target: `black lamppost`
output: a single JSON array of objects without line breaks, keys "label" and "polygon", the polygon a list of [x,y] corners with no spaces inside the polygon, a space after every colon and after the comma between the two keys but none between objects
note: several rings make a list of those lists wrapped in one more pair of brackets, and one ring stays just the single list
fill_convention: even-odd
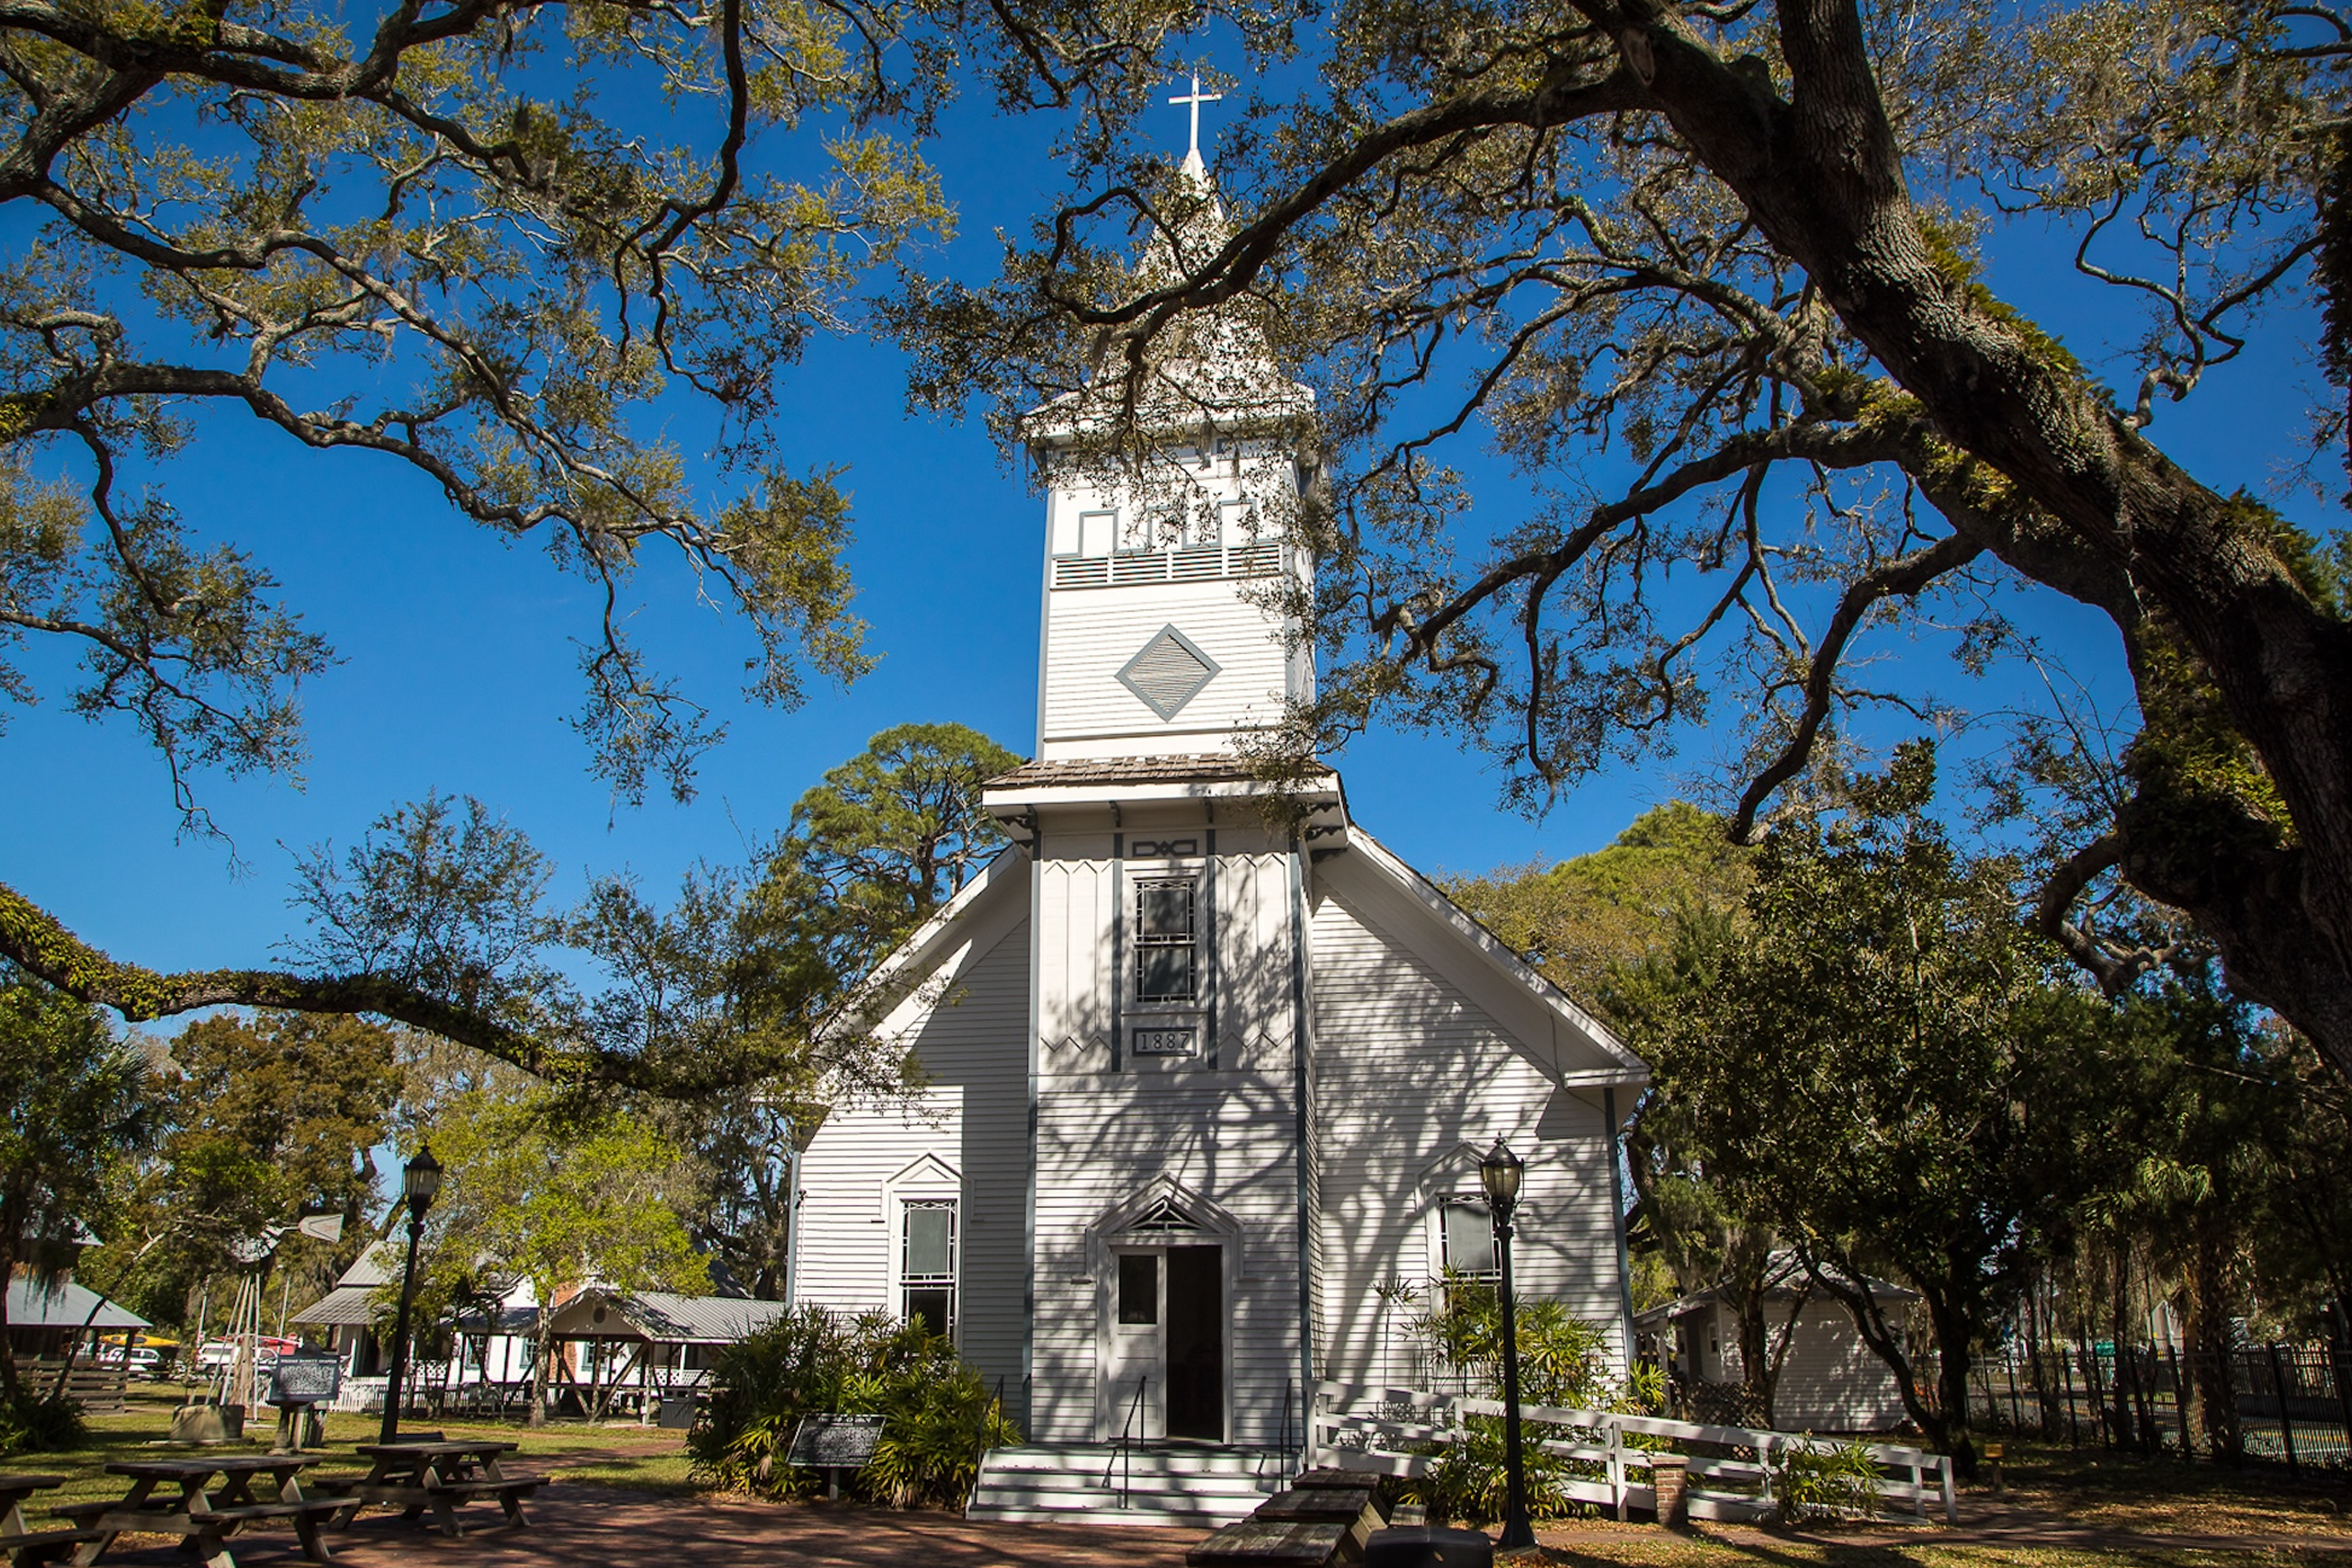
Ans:
[{"label": "black lamppost", "polygon": [[1530,1549],[1537,1544],[1527,1509],[1521,1427],[1511,1257],[1512,1216],[1519,1194],[1524,1164],[1499,1137],[1480,1166],[1481,1181],[1487,1201],[1496,1238],[1500,1278],[1499,1299],[1502,1323],[1505,1418],[1506,1515],[1497,1551]]},{"label": "black lamppost", "polygon": [[395,1328],[393,1352],[379,1441],[387,1444],[395,1441],[407,1364],[415,1263],[425,1216],[441,1186],[442,1168],[425,1144],[403,1169],[402,1194],[408,1212],[408,1247]]}]

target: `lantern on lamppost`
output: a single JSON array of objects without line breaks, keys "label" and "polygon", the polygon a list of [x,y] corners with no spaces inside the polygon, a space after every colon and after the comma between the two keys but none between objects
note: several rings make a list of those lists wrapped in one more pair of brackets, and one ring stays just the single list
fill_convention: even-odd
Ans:
[{"label": "lantern on lamppost", "polygon": [[1506,1507],[1502,1532],[1496,1544],[1498,1551],[1522,1550],[1537,1545],[1526,1505],[1523,1450],[1521,1440],[1511,1252],[1512,1217],[1519,1198],[1524,1164],[1499,1136],[1480,1165],[1481,1184],[1487,1201],[1497,1246],[1503,1344],[1505,1427]]},{"label": "lantern on lamppost", "polygon": [[394,1332],[392,1354],[379,1441],[389,1444],[396,1439],[407,1368],[415,1265],[425,1216],[442,1186],[442,1165],[431,1155],[428,1142],[404,1168],[402,1175],[402,1198],[408,1212],[408,1246]]}]

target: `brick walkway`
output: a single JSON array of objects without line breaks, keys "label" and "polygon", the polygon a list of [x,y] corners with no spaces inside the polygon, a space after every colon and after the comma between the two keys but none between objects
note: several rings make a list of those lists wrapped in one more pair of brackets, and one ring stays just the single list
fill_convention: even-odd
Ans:
[{"label": "brick walkway", "polygon": [[[685,1568],[1176,1568],[1204,1532],[1191,1529],[973,1523],[944,1513],[725,1501],[558,1484],[528,1503],[535,1528],[521,1532],[494,1528],[454,1540],[377,1510],[363,1516],[354,1529],[328,1536],[337,1563],[349,1568],[619,1568],[640,1563],[677,1564]],[[1708,1523],[1701,1532],[1733,1546],[1768,1549],[1799,1540],[1838,1548],[1923,1545],[2158,1551],[2352,1551],[2352,1532],[2211,1534],[2120,1529],[1992,1499],[1968,1499],[1958,1528],[1872,1525],[1817,1534]],[[1661,1543],[1654,1524],[1577,1521],[1539,1525],[1542,1543],[1572,1559],[1650,1558]],[[305,1568],[290,1531],[269,1530],[233,1537],[232,1548],[244,1568]],[[147,1538],[108,1552],[101,1568],[187,1568],[190,1560],[167,1542]],[[471,1515],[491,1521],[495,1511],[478,1506]]]},{"label": "brick walkway", "polygon": [[[974,1523],[940,1512],[722,1501],[558,1484],[526,1504],[534,1528],[520,1531],[496,1528],[452,1540],[379,1510],[366,1512],[350,1530],[326,1536],[336,1562],[353,1568],[622,1568],[646,1562],[707,1568],[1055,1568],[1078,1563],[1111,1568],[1179,1568],[1203,1530],[1090,1526]],[[304,1561],[290,1533],[274,1530],[233,1536],[229,1543],[242,1568],[301,1568]],[[126,1542],[102,1558],[100,1567],[189,1568],[192,1559],[161,1541],[133,1549]],[[494,1522],[495,1510],[478,1506],[461,1513]]]}]

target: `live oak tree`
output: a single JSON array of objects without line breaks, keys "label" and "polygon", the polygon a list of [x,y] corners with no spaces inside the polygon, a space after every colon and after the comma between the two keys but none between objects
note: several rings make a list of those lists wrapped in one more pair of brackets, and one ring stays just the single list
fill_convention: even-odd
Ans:
[{"label": "live oak tree", "polygon": [[[769,432],[777,380],[813,335],[842,325],[861,276],[944,220],[935,182],[909,145],[942,84],[936,44],[906,39],[895,0],[724,0],[683,7],[626,0],[400,0],[371,14],[314,5],[30,3],[0,13],[0,201],[19,240],[0,276],[0,696],[32,701],[55,650],[81,656],[74,707],[133,722],[159,751],[192,828],[209,825],[192,782],[200,770],[291,770],[301,761],[299,686],[334,656],[247,549],[187,523],[168,502],[171,467],[213,418],[251,418],[296,446],[339,454],[353,480],[402,468],[495,536],[536,545],[594,584],[601,613],[581,631],[586,695],[577,720],[595,767],[628,798],[658,781],[686,793],[695,755],[724,728],[650,666],[623,633],[639,560],[667,551],[748,635],[748,693],[790,706],[810,676],[846,680],[867,665],[842,560],[848,506],[830,470],[794,471]],[[90,949],[28,899],[0,888],[0,952],[74,995],[138,1021],[228,1003],[379,1013],[527,1058],[535,1047],[464,993],[379,968],[158,975]],[[654,423],[692,405],[713,411],[720,491],[698,490],[683,452]]]},{"label": "live oak tree", "polygon": [[1725,841],[1723,819],[1679,799],[1646,811],[1600,850],[1554,864],[1503,867],[1481,876],[1448,878],[1444,890],[1523,957],[1585,1005],[1607,1008],[1611,975],[1668,946],[1678,917],[1687,912],[1736,908],[1749,881],[1749,853]]},{"label": "live oak tree", "polygon": [[[2065,595],[2110,621],[2139,701],[2098,810],[2042,869],[2041,928],[2119,989],[2164,956],[2095,919],[2117,880],[2190,916],[2222,953],[2233,988],[2278,1010],[2352,1073],[2352,644],[2317,512],[2294,519],[2199,478],[2165,454],[2162,433],[2252,341],[2339,382],[2352,359],[2352,178],[2341,127],[2352,19],[2335,3],[2077,0],[2020,10],[1979,0],[1440,0],[1429,5],[1238,0],[1213,6],[1006,7],[1005,96],[1069,110],[1076,192],[982,288],[911,292],[900,309],[923,397],[991,400],[1001,420],[1083,386],[1099,407],[1140,406],[1155,367],[1204,310],[1250,317],[1323,398],[1300,536],[1322,554],[1315,625],[1334,659],[1295,747],[1385,717],[1457,728],[1508,761],[1516,795],[1533,801],[1616,756],[1660,750],[1710,711],[1739,714],[1733,827],[1745,837],[1875,702],[1941,714],[1929,682],[1873,662],[1907,628],[1940,636],[1963,666],[2032,656],[2033,593]],[[1252,67],[1285,86],[1235,102],[1216,161],[1230,220],[1204,221],[1206,191],[1130,149],[1136,122],[1214,18],[1235,25]],[[2060,234],[2079,274],[2141,321],[2102,383],[2059,339],[2077,322],[2030,319],[1979,276],[1980,245],[2000,214]],[[1522,470],[1534,499],[1476,513],[1453,448],[1482,434]],[[2329,300],[2324,351],[2297,339],[2314,289]],[[2313,410],[2324,440],[2345,432],[2340,404]]]},{"label": "live oak tree", "polygon": [[700,1295],[709,1289],[708,1269],[695,1250],[683,1216],[692,1204],[685,1151],[640,1118],[534,1094],[514,1098],[484,1091],[454,1101],[432,1133],[435,1154],[447,1167],[444,1196],[428,1214],[433,1249],[421,1265],[435,1304],[476,1306],[515,1280],[531,1285],[537,1304],[530,1382],[530,1420],[541,1425],[548,1412],[552,1320],[562,1294],[592,1281],[623,1292],[654,1290]]},{"label": "live oak tree", "polygon": [[[135,1047],[113,1039],[98,1011],[0,964],[0,1288],[18,1278],[18,1269],[39,1280],[71,1267],[81,1241],[96,1225],[111,1224],[112,1180],[121,1161],[139,1153],[153,1138],[156,1120],[145,1065]],[[6,1319],[6,1289],[0,1289],[0,1403],[15,1404],[19,1396],[17,1370]]]},{"label": "live oak tree", "polygon": [[776,1141],[782,1118],[808,1132],[815,1086],[849,1099],[889,1098],[907,1085],[904,1054],[872,1030],[898,994],[867,971],[1004,845],[1003,832],[978,807],[981,783],[1021,760],[967,726],[908,724],[883,732],[801,797],[786,829],[744,868],[702,865],[688,871],[666,908],[628,874],[595,876],[580,904],[566,909],[550,896],[554,868],[524,833],[474,800],[435,796],[389,812],[353,845],[317,845],[300,860],[296,898],[307,929],[286,946],[300,975],[335,978],[297,980],[310,1007],[387,1013],[517,1067],[559,1089],[603,1088],[678,1101],[751,1096],[763,1107],[701,1127],[733,1152],[709,1163],[713,1173],[744,1168],[735,1157]]},{"label": "live oak tree", "polygon": [[[167,1060],[150,1077],[156,1145],[124,1191],[113,1232],[82,1261],[81,1278],[152,1317],[176,1322],[208,1274],[243,1274],[256,1267],[249,1248],[266,1236],[277,1235],[263,1265],[269,1297],[300,1303],[320,1293],[357,1255],[376,1204],[376,1148],[384,1142],[402,1078],[392,1032],[357,1018],[265,1012],[251,1018],[222,1014],[194,1021],[169,1041]],[[334,1243],[302,1236],[290,1227],[303,1214],[341,1213],[345,1236]]]},{"label": "live oak tree", "polygon": [[[1743,924],[1691,929],[1646,987],[1628,987],[1628,1038],[1652,1060],[1685,1154],[1722,1192],[1731,1210],[1793,1247],[1816,1291],[1844,1304],[1865,1345],[1893,1371],[1905,1410],[1936,1444],[1972,1470],[1966,1382],[1975,1349],[1991,1340],[2041,1262],[2066,1243],[2086,1200],[2109,1190],[2133,1153],[2109,1122],[2123,1062],[2105,1000],[2064,982],[2058,950],[2018,922],[2009,890],[2010,866],[1962,858],[1924,808],[1933,790],[1933,762],[1922,748],[1904,748],[1885,779],[1858,781],[1847,809],[1784,821],[1763,841]],[[1934,1336],[1933,1374],[1868,1284],[1874,1273],[1916,1288]]]}]

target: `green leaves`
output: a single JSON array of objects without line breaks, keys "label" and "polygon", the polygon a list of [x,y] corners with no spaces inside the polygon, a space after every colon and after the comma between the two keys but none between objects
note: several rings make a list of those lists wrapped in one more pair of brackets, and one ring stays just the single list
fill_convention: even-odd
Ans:
[{"label": "green leaves", "polygon": [[[39,633],[85,643],[96,677],[83,705],[136,714],[194,812],[188,769],[295,766],[301,752],[293,689],[328,658],[236,545],[184,529],[161,501],[117,506],[117,483],[180,444],[184,410],[202,404],[241,409],[311,448],[364,450],[413,468],[469,518],[510,537],[532,537],[605,592],[603,610],[584,631],[588,703],[580,721],[599,769],[632,799],[658,774],[683,797],[698,754],[721,733],[623,638],[628,583],[643,545],[666,544],[712,598],[739,611],[756,649],[746,689],[757,701],[797,703],[803,669],[847,681],[865,667],[842,568],[846,503],[826,479],[780,479],[767,426],[780,380],[814,334],[850,327],[863,280],[947,219],[936,181],[891,118],[922,119],[936,71],[910,85],[883,74],[910,12],[750,0],[688,13],[597,0],[542,7],[495,1],[425,17],[400,9],[355,19],[312,6],[38,6],[0,25],[0,107],[21,153],[0,189],[29,227],[23,259],[0,275],[0,463],[8,488],[34,495],[58,468],[86,470],[91,507],[30,530],[0,524],[0,637]],[[720,467],[705,496],[648,409],[673,389],[698,394],[715,413]],[[795,133],[823,138],[802,158],[767,144]],[[663,134],[646,134],[645,105],[669,105]]]},{"label": "green leaves", "polygon": [[[1653,1063],[1659,1102],[1654,1113],[1678,1155],[1740,1215],[1797,1249],[1815,1286],[1843,1300],[1876,1351],[1894,1367],[1914,1417],[1941,1442],[1966,1429],[1959,1382],[1972,1351],[2007,1314],[2036,1267],[2064,1241],[2079,1207],[2114,1171],[2103,1091],[2119,1058],[2105,1001],[2062,980],[2057,951],[2024,929],[2010,893],[2013,865],[1962,856],[1928,812],[1935,786],[1932,752],[1912,746],[1883,776],[1851,782],[1844,808],[1784,821],[1765,840],[1740,923],[1684,922],[1672,955],[1649,962],[1623,993],[1629,1041]],[[1941,1387],[1933,1399],[1921,1388],[1867,1283],[1875,1271],[1919,1290],[1935,1329]]]},{"label": "green leaves", "polygon": [[486,1271],[498,1278],[529,1280],[548,1311],[562,1290],[590,1279],[619,1291],[653,1290],[695,1294],[708,1291],[709,1276],[680,1217],[692,1207],[684,1152],[644,1122],[608,1107],[600,1111],[537,1095],[517,1099],[480,1091],[444,1108],[427,1139],[445,1166],[445,1190],[427,1218],[436,1236],[432,1268],[436,1280]]},{"label": "green leaves", "polygon": [[989,1387],[958,1358],[952,1341],[932,1335],[920,1321],[906,1322],[877,1311],[845,1318],[804,1306],[723,1353],[714,1373],[715,1393],[708,1415],[688,1438],[698,1479],[722,1489],[781,1497],[809,1497],[823,1487],[818,1473],[792,1470],[784,1460],[799,1420],[811,1414],[879,1414],[887,1417],[883,1436],[869,1464],[843,1481],[851,1494],[901,1507],[928,1504],[956,1506],[968,1496],[983,1449],[1021,1440]]},{"label": "green leaves", "polygon": [[[87,1228],[109,1224],[120,1163],[151,1143],[156,1128],[145,1066],[137,1051],[112,1037],[96,1011],[0,964],[0,1281],[14,1278],[20,1264],[40,1278],[70,1266]],[[5,1335],[0,1333],[0,1404],[13,1406],[17,1391],[15,1362]]]}]

